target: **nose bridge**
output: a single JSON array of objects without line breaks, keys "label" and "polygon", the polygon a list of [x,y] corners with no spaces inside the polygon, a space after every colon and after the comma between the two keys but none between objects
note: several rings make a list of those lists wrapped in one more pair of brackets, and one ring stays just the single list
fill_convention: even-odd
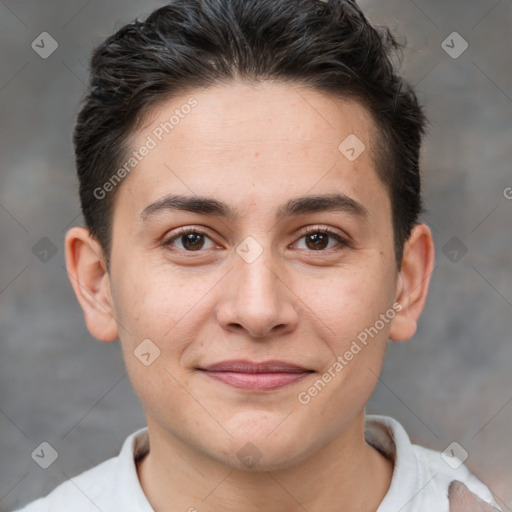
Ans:
[{"label": "nose bridge", "polygon": [[242,303],[249,310],[253,309],[258,311],[260,315],[266,313],[276,313],[279,307],[279,282],[274,271],[271,270],[273,266],[271,248],[265,248],[258,251],[256,247],[249,247],[249,251],[244,255],[240,256],[241,248],[236,249],[239,257],[234,266],[234,276],[237,282],[236,289],[236,299]]},{"label": "nose bridge", "polygon": [[221,298],[221,304],[218,313],[218,320],[227,330],[242,329],[254,337],[264,337],[273,335],[278,329],[282,332],[295,327],[297,320],[297,314],[285,287],[278,277],[277,266],[269,247],[264,247],[254,240],[246,239],[237,248],[233,267],[229,275],[229,288],[225,296]]}]

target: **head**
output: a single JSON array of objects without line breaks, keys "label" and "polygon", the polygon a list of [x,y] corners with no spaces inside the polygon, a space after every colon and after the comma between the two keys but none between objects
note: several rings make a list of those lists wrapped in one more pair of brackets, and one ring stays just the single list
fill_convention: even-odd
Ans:
[{"label": "head", "polygon": [[400,47],[387,28],[373,28],[353,0],[325,2],[318,0],[272,2],[272,0],[252,1],[175,0],[154,12],[144,21],[136,21],[125,26],[96,49],[91,60],[91,75],[88,93],[77,120],[74,136],[77,170],[80,182],[80,199],[86,225],[100,243],[108,262],[110,258],[113,206],[119,189],[118,185],[134,167],[127,165],[128,172],[112,177],[126,164],[134,148],[130,137],[144,122],[149,112],[165,101],[193,89],[232,83],[237,80],[252,83],[272,81],[308,86],[327,95],[355,100],[365,107],[375,123],[372,145],[376,170],[390,197],[392,208],[393,231],[396,262],[400,266],[403,247],[421,211],[419,160],[421,140],[427,121],[413,91],[393,68],[392,57],[399,54]]},{"label": "head", "polygon": [[[94,50],[89,89],[74,132],[81,204],[87,228],[70,229],[66,241],[68,271],[92,335],[107,342],[120,337],[130,378],[144,406],[150,426],[224,463],[241,464],[235,455],[248,441],[262,451],[265,468],[283,467],[324,447],[360,415],[376,384],[389,338],[400,342],[413,336],[424,303],[433,262],[432,239],[427,227],[417,222],[421,209],[419,163],[420,144],[426,120],[412,90],[394,71],[390,54],[399,47],[389,32],[373,28],[353,1],[285,0],[174,0],[144,20],[128,24]],[[212,382],[203,370],[211,364],[234,359],[289,361],[309,371],[301,381],[272,390],[250,393],[223,382]],[[284,420],[284,410],[293,410],[286,429],[275,428]]]}]

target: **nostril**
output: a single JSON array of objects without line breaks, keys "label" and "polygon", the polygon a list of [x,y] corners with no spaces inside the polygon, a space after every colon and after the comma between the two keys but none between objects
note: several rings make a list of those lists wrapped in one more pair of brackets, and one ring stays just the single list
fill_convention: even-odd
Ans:
[{"label": "nostril", "polygon": [[236,328],[237,329],[243,329],[243,326],[241,324],[237,323],[230,323],[229,326],[232,327]]}]

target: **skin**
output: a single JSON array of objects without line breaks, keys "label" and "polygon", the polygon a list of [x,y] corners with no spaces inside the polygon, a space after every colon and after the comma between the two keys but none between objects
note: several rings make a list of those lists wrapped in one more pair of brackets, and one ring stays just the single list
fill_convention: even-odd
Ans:
[{"label": "skin", "polygon": [[[376,386],[389,339],[402,342],[412,336],[425,301],[434,261],[432,236],[427,226],[417,224],[405,246],[400,272],[395,263],[390,198],[376,173],[373,152],[374,125],[365,108],[351,100],[335,99],[312,89],[272,81],[254,85],[239,83],[192,91],[155,106],[142,129],[132,135],[132,146],[137,149],[160,123],[193,96],[199,104],[142,160],[117,190],[113,220],[113,240],[109,273],[100,246],[84,227],[73,227],[66,235],[67,269],[91,335],[105,342],[120,339],[130,379],[145,408],[152,450],[138,468],[142,487],[154,510],[236,511],[321,511],[343,506],[345,510],[375,511],[389,488],[394,464],[364,440],[364,408]],[[195,368],[229,359],[282,360],[315,370],[302,380],[276,390],[255,392],[237,389],[207,377]],[[298,401],[298,394],[309,389],[349,348],[359,333],[371,326],[397,302],[403,307],[306,406]],[[211,197],[232,207],[234,218],[175,210],[160,211],[141,220],[144,208],[170,194]],[[326,210],[278,217],[278,208],[296,197],[341,193],[363,206],[365,214]],[[187,251],[180,236],[170,246],[163,243],[176,235],[179,226],[206,231],[201,250]],[[351,162],[337,148],[349,134],[356,134],[367,149]],[[317,250],[303,231],[308,226],[318,233],[328,227],[348,243],[329,237],[327,246]],[[148,367],[133,355],[137,346],[148,337],[161,353]],[[248,235],[256,240],[263,252],[249,264],[235,250]],[[250,469],[236,454],[250,442],[257,461]]]}]

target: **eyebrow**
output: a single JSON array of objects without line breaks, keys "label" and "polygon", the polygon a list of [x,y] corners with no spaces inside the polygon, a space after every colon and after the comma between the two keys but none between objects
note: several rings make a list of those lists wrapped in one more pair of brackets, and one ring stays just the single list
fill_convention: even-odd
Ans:
[{"label": "eyebrow", "polygon": [[140,214],[141,220],[145,220],[149,217],[160,212],[177,210],[212,216],[219,216],[229,218],[235,218],[235,211],[227,204],[211,198],[199,196],[189,196],[169,195],[147,206]]},{"label": "eyebrow", "polygon": [[360,203],[344,194],[336,193],[337,194],[306,196],[299,197],[289,201],[279,209],[277,215],[280,217],[284,217],[322,211],[338,211],[347,213],[366,218],[368,217],[368,210]]},{"label": "eyebrow", "polygon": [[[338,193],[334,194],[306,196],[291,199],[277,210],[277,217],[286,217],[322,211],[335,211],[344,212],[364,218],[368,218],[368,210],[360,203],[344,194]],[[191,196],[169,195],[149,205],[140,213],[140,217],[143,221],[157,213],[176,210],[211,216],[218,216],[233,220],[236,216],[236,210],[227,204],[212,198],[200,196]]]}]

